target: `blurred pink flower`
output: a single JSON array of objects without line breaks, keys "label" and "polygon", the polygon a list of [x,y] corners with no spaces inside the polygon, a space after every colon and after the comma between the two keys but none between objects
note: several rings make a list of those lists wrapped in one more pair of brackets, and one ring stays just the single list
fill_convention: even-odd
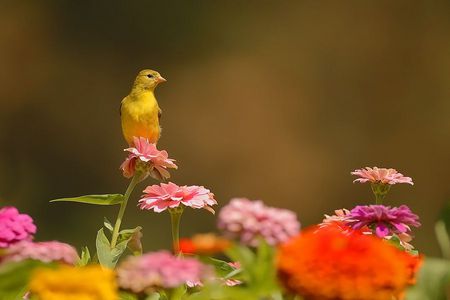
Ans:
[{"label": "blurred pink flower", "polygon": [[38,260],[44,262],[58,262],[73,265],[78,261],[79,257],[75,248],[68,244],[56,241],[40,242],[23,241],[13,245],[5,250],[4,254],[0,258],[0,262],[16,262],[28,259]]},{"label": "blurred pink flower", "polygon": [[0,209],[0,248],[6,248],[15,243],[25,240],[32,240],[33,236],[36,232],[36,227],[33,222],[33,219],[29,215],[25,214],[20,214],[18,210],[14,207],[4,207]]},{"label": "blurred pink flower", "polygon": [[387,169],[388,168],[381,168],[375,167],[371,168],[367,166],[366,168],[358,169],[350,173],[353,175],[359,176],[359,178],[355,179],[354,182],[364,183],[368,182],[375,183],[379,183],[393,185],[399,183],[405,183],[413,185],[413,180],[409,177],[407,177],[400,173],[396,170],[391,168]]},{"label": "blurred pink flower", "polygon": [[295,213],[289,210],[270,207],[264,205],[262,201],[252,201],[245,198],[234,198],[226,206],[221,209],[218,219],[218,226],[224,233],[227,237],[240,239],[241,242],[247,245],[254,246],[258,246],[258,239],[263,238],[269,245],[276,245],[286,241],[290,238],[298,234],[300,226]]},{"label": "blurred pink flower", "polygon": [[143,192],[144,194],[139,201],[139,205],[141,209],[152,210],[152,209],[156,212],[161,212],[169,208],[174,208],[182,205],[198,209],[203,208],[214,213],[214,211],[210,206],[218,204],[213,194],[207,189],[202,186],[179,186],[170,182],[168,183],[162,183],[159,185],[148,186]]},{"label": "blurred pink flower", "polygon": [[128,148],[124,150],[130,153],[124,162],[121,164],[120,169],[122,169],[124,176],[128,178],[133,177],[135,173],[137,165],[139,161],[150,167],[148,175],[149,175],[156,179],[160,180],[170,178],[170,173],[166,170],[169,168],[177,169],[177,165],[175,164],[173,159],[169,159],[167,151],[160,151],[157,149],[155,144],[149,143],[147,139],[142,137],[134,137],[134,147]]},{"label": "blurred pink flower", "polygon": [[131,256],[127,258],[121,263],[117,269],[118,283],[121,288],[137,293],[156,290],[160,288],[174,288],[185,284],[191,287],[201,284],[201,280],[208,278],[211,274],[209,268],[193,258],[183,258],[175,256],[166,251],[160,251],[158,252],[148,253],[141,256]]}]

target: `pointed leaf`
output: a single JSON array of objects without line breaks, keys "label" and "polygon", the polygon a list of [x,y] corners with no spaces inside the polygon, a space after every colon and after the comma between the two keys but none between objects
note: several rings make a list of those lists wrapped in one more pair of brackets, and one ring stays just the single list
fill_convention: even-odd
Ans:
[{"label": "pointed leaf", "polygon": [[117,244],[115,248],[113,249],[112,249],[111,253],[113,257],[114,267],[120,257],[127,248],[128,240],[126,240]]},{"label": "pointed leaf", "polygon": [[113,231],[113,226],[109,220],[105,217],[104,218],[104,227],[111,231],[112,233]]},{"label": "pointed leaf", "polygon": [[110,243],[104,232],[103,228],[101,228],[98,232],[97,236],[96,241],[97,254],[99,262],[102,266],[113,269],[115,265],[114,259],[114,255],[112,253]]},{"label": "pointed leaf", "polygon": [[120,204],[122,203],[124,198],[122,194],[105,194],[103,195],[87,195],[78,197],[68,198],[61,198],[52,200],[49,202],[74,202],[90,204],[99,205],[113,205]]},{"label": "pointed leaf", "polygon": [[143,228],[139,226],[133,229],[125,229],[120,232],[116,249],[113,250],[114,255],[118,255],[120,257],[127,247],[132,251],[134,255],[142,254],[142,245],[140,240],[142,236],[141,230]]},{"label": "pointed leaf", "polygon": [[88,248],[89,247],[84,247],[82,250],[80,259],[79,260],[77,263],[77,266],[85,266],[89,263],[91,259],[90,252]]},{"label": "pointed leaf", "polygon": [[228,262],[210,257],[207,257],[201,260],[204,261],[202,262],[213,265],[216,271],[217,275],[221,277],[225,277],[236,270],[236,269],[229,265]]}]

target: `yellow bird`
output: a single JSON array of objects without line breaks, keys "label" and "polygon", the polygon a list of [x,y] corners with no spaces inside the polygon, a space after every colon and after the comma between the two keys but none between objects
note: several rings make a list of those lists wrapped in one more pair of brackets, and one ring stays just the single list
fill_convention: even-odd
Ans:
[{"label": "yellow bird", "polygon": [[158,72],[147,69],[144,70],[140,71],[135,80],[130,93],[122,100],[120,109],[122,129],[124,137],[130,146],[133,146],[133,137],[145,137],[152,143],[157,143],[160,136],[161,129],[159,123],[161,115],[161,110],[153,92],[158,84],[166,81]]}]

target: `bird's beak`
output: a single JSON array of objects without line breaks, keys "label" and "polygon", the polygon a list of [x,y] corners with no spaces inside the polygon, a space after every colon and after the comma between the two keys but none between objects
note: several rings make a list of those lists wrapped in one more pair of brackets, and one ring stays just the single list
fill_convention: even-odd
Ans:
[{"label": "bird's beak", "polygon": [[168,81],[166,79],[161,76],[160,75],[157,79],[157,83],[162,83]]}]

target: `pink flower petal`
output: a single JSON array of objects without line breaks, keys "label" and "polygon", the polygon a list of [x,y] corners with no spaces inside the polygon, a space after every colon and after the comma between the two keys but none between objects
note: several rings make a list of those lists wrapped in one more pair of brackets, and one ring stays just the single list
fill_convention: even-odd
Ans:
[{"label": "pink flower petal", "polygon": [[396,170],[391,168],[387,169],[388,168],[381,168],[375,167],[371,168],[367,167],[362,169],[358,169],[350,173],[359,177],[352,182],[356,182],[363,183],[367,182],[387,184],[392,185],[400,183],[405,183],[413,185],[413,180],[409,177],[407,177],[400,173]]},{"label": "pink flower petal", "polygon": [[[135,172],[136,164],[136,160],[139,160],[147,164],[150,168],[148,175],[155,177],[157,179],[167,179],[170,175],[167,169],[172,168],[176,169],[177,167],[173,159],[169,159],[167,151],[159,151],[154,144],[149,143],[148,140],[142,137],[134,137],[134,147],[128,148],[123,151],[129,152],[129,154],[125,161],[121,164],[120,168],[123,172],[123,175],[128,178],[133,176]],[[157,171],[153,171],[154,168],[157,168]]]},{"label": "pink flower petal", "polygon": [[[171,182],[167,183],[162,183],[158,185],[149,186],[143,190],[143,195],[139,201],[141,209],[153,210],[156,212],[161,212],[168,208],[182,205],[199,209],[208,207],[217,204],[213,194],[203,187],[195,186],[179,186]],[[207,209],[210,211],[213,209]]]}]

